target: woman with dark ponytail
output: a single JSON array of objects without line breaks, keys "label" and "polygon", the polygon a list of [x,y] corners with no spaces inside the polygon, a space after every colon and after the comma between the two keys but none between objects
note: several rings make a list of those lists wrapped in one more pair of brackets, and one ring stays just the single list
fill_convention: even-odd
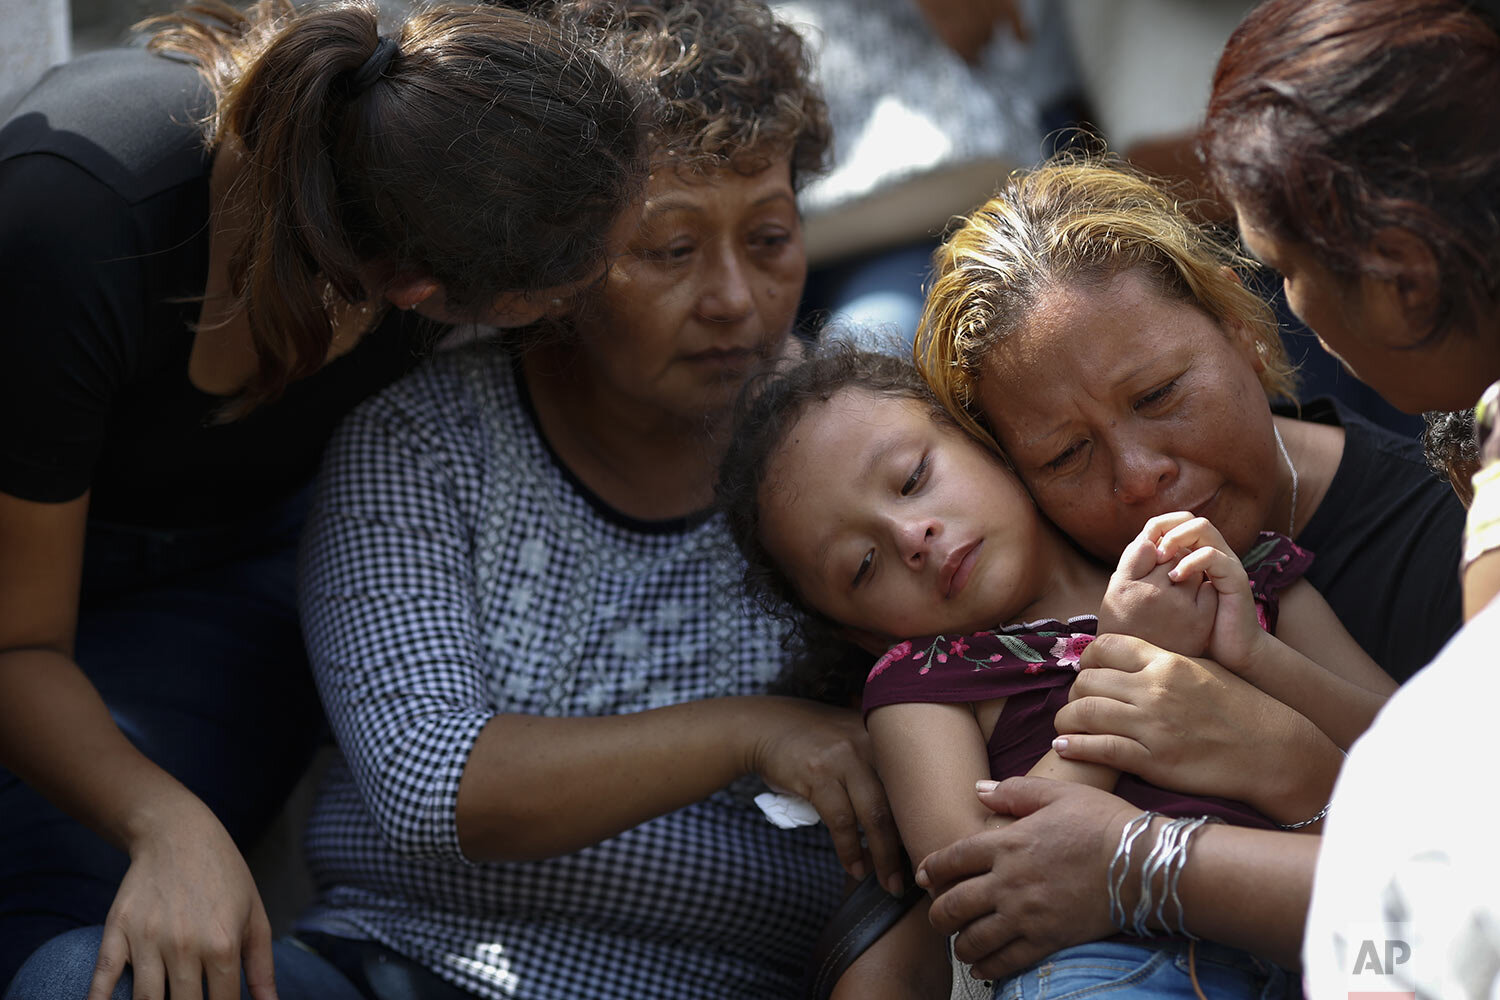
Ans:
[{"label": "woman with dark ponytail", "polygon": [[0,988],[39,944],[74,927],[105,923],[94,991],[103,998],[128,962],[138,996],[238,996],[241,968],[257,998],[274,997],[268,920],[240,851],[261,833],[306,764],[322,724],[295,613],[294,560],[309,482],[331,428],[352,405],[403,374],[450,323],[522,326],[565,307],[603,274],[613,227],[645,178],[636,104],[613,75],[558,28],[503,7],[432,6],[381,32],[369,2],[297,12],[284,0],[262,0],[246,14],[212,0],[156,21],[148,48],[87,55],[50,73],[0,125],[0,281],[9,314],[0,331],[0,764],[0,932]]}]

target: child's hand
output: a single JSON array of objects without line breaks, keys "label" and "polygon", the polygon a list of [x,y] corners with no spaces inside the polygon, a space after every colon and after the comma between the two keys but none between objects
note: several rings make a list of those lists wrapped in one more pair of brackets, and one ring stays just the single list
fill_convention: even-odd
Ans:
[{"label": "child's hand", "polygon": [[1149,531],[1160,518],[1152,521],[1124,551],[1110,581],[1100,610],[1099,631],[1129,634],[1167,650],[1189,656],[1202,656],[1207,651],[1213,631],[1218,602],[1217,592],[1211,584],[1190,576],[1187,582],[1175,582],[1170,575],[1178,560],[1162,561],[1158,548],[1159,535]]},{"label": "child's hand", "polygon": [[1240,672],[1247,668],[1266,635],[1260,627],[1247,573],[1220,533],[1207,519],[1183,511],[1159,516],[1147,522],[1142,534],[1153,546],[1161,565],[1169,567],[1167,575],[1178,586],[1211,589],[1218,595],[1206,654],[1228,669]]}]

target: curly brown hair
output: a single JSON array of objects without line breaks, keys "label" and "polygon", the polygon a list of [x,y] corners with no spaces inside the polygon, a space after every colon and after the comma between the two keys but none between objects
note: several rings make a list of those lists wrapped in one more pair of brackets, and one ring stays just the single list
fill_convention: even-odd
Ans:
[{"label": "curly brown hair", "polygon": [[810,56],[799,34],[756,0],[659,0],[650,3],[613,0],[560,0],[551,16],[580,30],[604,63],[635,91],[644,108],[653,160],[700,172],[727,167],[745,175],[757,173],[779,157],[790,155],[794,190],[825,169],[831,136],[827,107],[812,79]]}]

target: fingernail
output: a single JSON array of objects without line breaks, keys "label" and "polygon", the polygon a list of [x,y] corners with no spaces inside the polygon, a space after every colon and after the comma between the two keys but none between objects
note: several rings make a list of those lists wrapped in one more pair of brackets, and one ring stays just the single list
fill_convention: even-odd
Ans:
[{"label": "fingernail", "polygon": [[976,781],[975,785],[976,791],[981,794],[994,791],[999,786],[997,781],[986,779]]},{"label": "fingernail", "polygon": [[1065,736],[1061,736],[1054,739],[1051,744],[1054,751],[1061,753],[1065,752],[1069,745],[1069,739]]},{"label": "fingernail", "polygon": [[889,894],[895,897],[900,897],[904,892],[904,881],[899,873],[894,873],[886,879],[885,887]]},{"label": "fingernail", "polygon": [[915,881],[918,886],[924,889],[930,888],[930,880],[925,868],[919,868],[915,875]]},{"label": "fingernail", "polygon": [[858,860],[850,866],[848,870],[851,876],[856,879],[863,879],[867,872],[866,866],[864,860]]}]

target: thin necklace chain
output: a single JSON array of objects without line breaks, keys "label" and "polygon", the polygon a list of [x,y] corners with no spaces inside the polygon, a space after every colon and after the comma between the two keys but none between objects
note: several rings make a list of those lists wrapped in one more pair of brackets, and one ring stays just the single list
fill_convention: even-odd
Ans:
[{"label": "thin necklace chain", "polygon": [[1295,537],[1295,520],[1298,498],[1299,479],[1298,472],[1290,457],[1278,427],[1273,422],[1273,431],[1282,459],[1286,462],[1291,474],[1291,507],[1289,518],[1287,534],[1289,538]]}]

